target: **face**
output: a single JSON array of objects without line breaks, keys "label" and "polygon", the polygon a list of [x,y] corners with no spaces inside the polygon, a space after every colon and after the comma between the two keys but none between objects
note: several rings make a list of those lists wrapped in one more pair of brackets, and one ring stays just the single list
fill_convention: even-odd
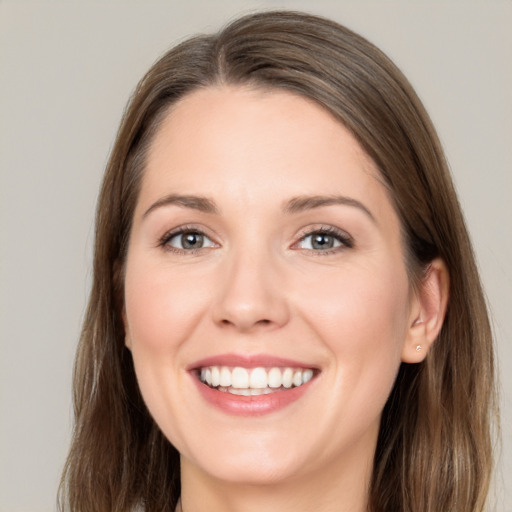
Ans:
[{"label": "face", "polygon": [[172,107],[152,142],[133,221],[126,266],[124,316],[127,346],[131,350],[142,395],[157,424],[182,455],[182,467],[231,482],[274,482],[327,473],[364,471],[371,466],[382,410],[396,376],[413,316],[413,301],[404,260],[399,221],[376,168],[349,132],[321,107],[292,93],[259,91],[240,88],[214,87],[194,92]]}]

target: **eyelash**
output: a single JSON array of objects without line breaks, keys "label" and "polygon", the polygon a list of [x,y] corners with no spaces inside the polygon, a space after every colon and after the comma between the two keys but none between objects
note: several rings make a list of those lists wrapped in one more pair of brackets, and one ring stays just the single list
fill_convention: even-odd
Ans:
[{"label": "eyelash", "polygon": [[304,231],[300,236],[299,241],[294,244],[294,247],[298,245],[309,237],[316,235],[324,235],[332,237],[339,242],[339,246],[328,249],[320,250],[298,248],[298,250],[305,250],[317,256],[323,256],[328,255],[352,248],[354,247],[354,241],[350,235],[332,226],[321,226],[312,229],[310,228]]},{"label": "eyelash", "polygon": [[[305,230],[300,236],[299,240],[292,245],[292,248],[297,248],[297,250],[304,250],[309,252],[318,256],[333,254],[343,250],[349,249],[354,247],[354,241],[348,234],[338,229],[331,226],[321,226],[321,227]],[[209,236],[202,230],[194,226],[183,226],[167,232],[159,239],[158,246],[168,251],[181,254],[185,253],[189,254],[193,254],[210,247],[204,247],[193,249],[182,249],[171,246],[169,243],[175,237],[189,233],[199,235],[211,240]],[[323,235],[332,237],[339,242],[339,246],[328,249],[321,250],[307,249],[302,249],[297,246],[309,237],[315,236],[313,235]]]},{"label": "eyelash", "polygon": [[[182,249],[171,246],[169,243],[172,239],[181,235],[188,234],[193,234],[200,235],[210,240],[212,239],[207,235],[200,229],[195,226],[182,226],[172,230],[165,233],[160,239],[158,243],[158,246],[163,248],[164,250],[181,254],[185,253],[190,254],[194,254],[208,247],[197,248],[193,249]],[[213,245],[216,243],[212,241]]]}]

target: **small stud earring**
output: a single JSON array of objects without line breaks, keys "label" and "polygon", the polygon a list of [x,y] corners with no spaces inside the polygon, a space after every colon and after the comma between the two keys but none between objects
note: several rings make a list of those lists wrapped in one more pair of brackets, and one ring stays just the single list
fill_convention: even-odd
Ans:
[{"label": "small stud earring", "polygon": [[417,345],[416,348],[416,350],[417,352],[421,351],[422,348],[421,345]]}]

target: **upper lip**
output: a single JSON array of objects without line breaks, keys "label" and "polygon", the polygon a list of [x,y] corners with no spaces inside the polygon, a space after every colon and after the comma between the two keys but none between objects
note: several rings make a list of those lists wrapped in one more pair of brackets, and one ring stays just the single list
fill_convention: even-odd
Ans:
[{"label": "upper lip", "polygon": [[221,354],[209,357],[196,361],[188,366],[186,370],[196,370],[203,367],[216,366],[242,367],[246,368],[267,367],[277,367],[306,368],[317,369],[316,366],[305,362],[266,354],[260,354],[248,355],[229,353],[231,354]]}]

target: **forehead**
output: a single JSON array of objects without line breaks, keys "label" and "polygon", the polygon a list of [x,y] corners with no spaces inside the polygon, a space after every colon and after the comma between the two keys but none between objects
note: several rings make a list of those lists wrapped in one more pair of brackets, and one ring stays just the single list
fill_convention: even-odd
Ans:
[{"label": "forehead", "polygon": [[[350,132],[328,110],[312,100],[286,90],[253,88],[238,86],[218,86],[200,89],[188,94],[171,107],[165,114],[154,138],[150,153],[150,158],[173,142],[179,142],[183,151],[188,149],[187,139],[197,144],[199,139],[214,146],[225,141],[226,137],[230,137],[232,146],[246,151],[246,156],[254,152],[258,143],[264,144],[264,155],[279,149],[284,152],[293,149],[295,153],[305,152],[316,144],[318,150],[327,151],[340,149],[358,159],[367,171],[378,174],[375,165]],[[297,143],[308,141],[306,146]],[[323,144],[319,145],[319,138],[323,139]],[[219,149],[226,149],[223,144]]]},{"label": "forehead", "polygon": [[182,193],[206,195],[216,194],[223,198],[236,198],[249,204],[253,201],[263,205],[267,199],[285,200],[293,196],[308,194],[351,194],[356,200],[365,199],[376,204],[389,201],[386,190],[380,181],[380,172],[350,132],[325,109],[312,101],[287,91],[251,89],[246,87],[221,86],[202,89],[191,93],[177,103],[166,113],[150,147],[140,199],[144,202],[164,193]]}]

